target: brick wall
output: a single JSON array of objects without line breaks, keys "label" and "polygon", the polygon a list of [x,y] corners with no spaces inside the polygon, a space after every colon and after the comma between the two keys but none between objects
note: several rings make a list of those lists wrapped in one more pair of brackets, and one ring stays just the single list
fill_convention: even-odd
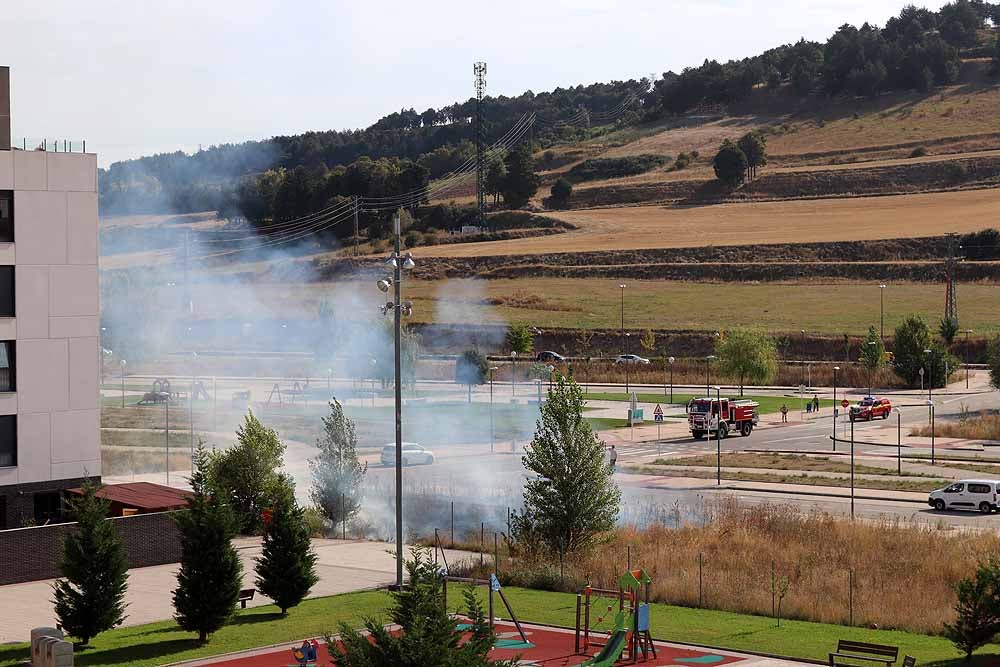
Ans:
[{"label": "brick wall", "polygon": [[[63,536],[76,526],[72,523],[0,531],[0,585],[54,578],[59,575],[57,567]],[[181,554],[180,537],[171,513],[156,513],[109,519],[123,537],[127,560],[131,568],[165,564],[179,562]]]}]

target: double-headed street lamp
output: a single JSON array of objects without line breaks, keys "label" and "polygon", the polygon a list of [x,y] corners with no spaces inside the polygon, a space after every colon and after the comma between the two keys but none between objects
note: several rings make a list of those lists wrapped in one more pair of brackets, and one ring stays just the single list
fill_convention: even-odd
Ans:
[{"label": "double-headed street lamp", "polygon": [[391,270],[392,275],[377,282],[378,289],[387,295],[391,287],[393,291],[391,301],[387,301],[380,309],[383,315],[393,312],[394,337],[395,417],[395,496],[396,530],[396,588],[401,589],[403,585],[403,535],[402,512],[402,434],[401,411],[402,400],[401,347],[401,317],[412,313],[412,303],[402,301],[401,294],[403,271],[411,269],[416,265],[409,253],[402,255],[400,249],[400,213],[396,212],[394,223],[394,246],[393,253],[385,263],[386,269]]}]

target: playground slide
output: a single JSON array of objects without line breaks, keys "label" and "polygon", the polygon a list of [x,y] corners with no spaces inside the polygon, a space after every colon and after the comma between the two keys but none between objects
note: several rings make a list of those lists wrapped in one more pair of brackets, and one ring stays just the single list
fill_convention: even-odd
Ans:
[{"label": "playground slide", "polygon": [[581,667],[612,667],[619,659],[626,646],[628,631],[623,629],[617,629],[605,645],[599,654],[581,665]]}]

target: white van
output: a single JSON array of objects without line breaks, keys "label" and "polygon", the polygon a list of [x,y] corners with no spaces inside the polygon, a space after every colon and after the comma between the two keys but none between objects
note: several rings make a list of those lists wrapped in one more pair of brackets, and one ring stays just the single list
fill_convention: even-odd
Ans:
[{"label": "white van", "polygon": [[988,514],[999,509],[998,504],[998,489],[1000,482],[993,480],[962,480],[942,489],[931,491],[927,503],[936,510],[959,509],[982,512]]}]

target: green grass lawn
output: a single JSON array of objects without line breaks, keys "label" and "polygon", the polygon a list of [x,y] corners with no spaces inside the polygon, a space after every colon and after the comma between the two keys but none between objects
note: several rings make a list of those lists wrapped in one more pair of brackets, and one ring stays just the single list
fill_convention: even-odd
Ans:
[{"label": "green grass lawn", "polygon": [[[129,665],[133,667],[148,667],[280,643],[296,641],[336,629],[341,621],[357,627],[365,615],[381,618],[390,600],[385,592],[363,592],[307,600],[282,619],[273,606],[261,607],[240,612],[233,623],[218,632],[204,645],[199,645],[192,634],[181,631],[172,620],[106,632],[94,639],[90,648],[78,651],[75,663],[79,665]],[[915,656],[922,667],[957,667],[964,663],[951,643],[945,638],[898,631],[849,628],[838,625],[786,620],[778,627],[773,618],[655,604],[651,608],[652,635],[658,639],[698,644],[726,649],[772,653],[795,658],[823,660],[841,638],[899,646],[902,653]],[[573,627],[576,595],[513,588],[506,591],[516,613],[523,621]],[[0,646],[0,666],[12,666],[27,657],[27,645]],[[983,649],[972,664],[976,667],[999,664],[1000,644],[993,644]],[[567,649],[571,651],[572,637],[567,634]]]},{"label": "green grass lawn", "polygon": [[[769,414],[779,412],[782,405],[787,405],[790,411],[800,410],[800,398],[796,396],[769,396],[747,395],[742,398],[753,400],[760,404],[758,410],[759,414]],[[631,394],[613,392],[588,392],[585,397],[589,400],[620,401],[626,402],[631,400]],[[638,401],[645,403],[653,403],[668,404],[668,397],[658,393],[637,393]],[[684,405],[692,398],[704,397],[704,394],[683,394],[674,392],[674,405]],[[820,399],[820,405],[824,408],[832,407],[835,402],[830,399]],[[812,399],[804,394],[801,400],[801,409],[804,409],[805,403]],[[723,398],[739,399],[739,396],[723,394]]]},{"label": "green grass lawn", "polygon": [[[840,458],[816,456],[752,453],[723,453],[722,458],[722,468],[746,468],[791,471],[806,471],[840,473],[849,473],[851,469],[850,463]],[[716,466],[717,462],[715,454],[670,459],[656,459],[654,465],[677,466]],[[896,476],[896,467],[893,461],[885,467],[857,464],[853,467],[857,474],[862,474]],[[914,473],[903,473],[907,476],[916,477],[933,477],[933,475]]]}]

